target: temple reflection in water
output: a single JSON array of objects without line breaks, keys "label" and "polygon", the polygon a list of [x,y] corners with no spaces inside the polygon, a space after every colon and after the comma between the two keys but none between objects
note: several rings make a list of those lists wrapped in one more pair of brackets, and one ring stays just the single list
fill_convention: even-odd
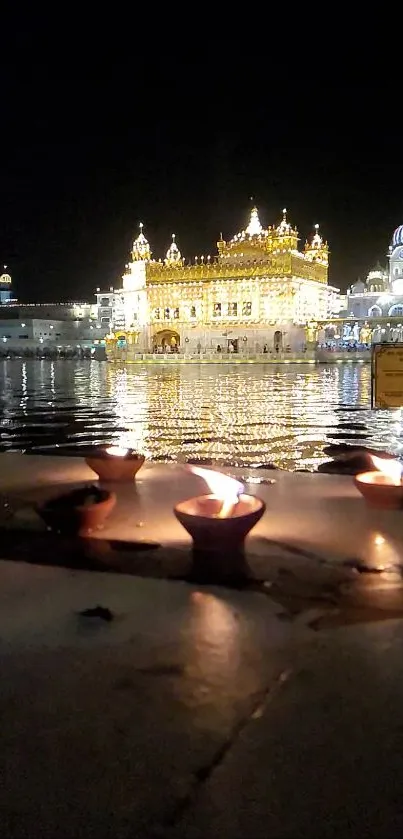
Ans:
[{"label": "temple reflection in water", "polygon": [[0,379],[1,449],[33,450],[45,447],[82,446],[121,442],[144,452],[148,458],[165,460],[210,459],[218,464],[257,465],[272,462],[285,468],[315,468],[327,458],[324,449],[330,443],[355,441],[377,449],[401,453],[403,448],[403,411],[371,411],[371,368],[364,364],[306,365],[226,364],[160,364],[122,365],[85,361],[29,362],[18,360],[1,362],[3,374]]},{"label": "temple reflection in water", "polygon": [[[268,367],[261,365],[198,366],[192,365],[124,366],[109,364],[106,371],[109,404],[114,406],[114,442],[141,450],[154,459],[181,461],[192,459],[206,459],[218,464],[258,466],[271,461],[285,468],[314,468],[325,459],[323,449],[327,443],[348,437],[351,418],[353,423],[350,436],[361,441],[367,437],[365,425],[370,413],[370,369],[362,365],[336,365],[327,367],[299,366],[294,372],[290,366]],[[341,406],[351,404],[369,411],[360,414],[360,431],[357,425],[357,414],[339,412]],[[387,428],[387,422],[379,416],[376,421],[382,429]],[[376,436],[376,424],[371,420],[371,434]]]}]

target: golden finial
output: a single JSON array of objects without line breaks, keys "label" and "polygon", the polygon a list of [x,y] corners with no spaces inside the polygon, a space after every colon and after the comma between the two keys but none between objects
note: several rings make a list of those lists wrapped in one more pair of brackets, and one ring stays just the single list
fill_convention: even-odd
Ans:
[{"label": "golden finial", "polygon": [[165,263],[178,266],[183,265],[182,256],[175,242],[176,234],[171,233],[172,241],[170,246],[166,254],[166,258]]},{"label": "golden finial", "polygon": [[144,225],[140,221],[139,226],[140,231],[138,236],[135,240],[133,244],[132,255],[133,260],[151,260],[151,253],[148,241],[144,238],[143,229]]}]

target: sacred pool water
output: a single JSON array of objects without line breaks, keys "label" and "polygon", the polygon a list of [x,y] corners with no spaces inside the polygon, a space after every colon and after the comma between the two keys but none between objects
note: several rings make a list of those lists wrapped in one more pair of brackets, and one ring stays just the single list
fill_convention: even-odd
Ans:
[{"label": "sacred pool water", "polygon": [[400,454],[403,444],[401,411],[370,411],[370,364],[301,365],[230,365],[131,365],[126,367],[96,361],[9,360],[0,361],[1,450],[33,450],[57,447],[60,454],[67,447],[115,441],[142,451],[150,458],[173,459],[209,458],[220,464],[257,465],[270,462],[287,469],[314,469],[329,458],[323,452],[330,443],[358,443]]}]

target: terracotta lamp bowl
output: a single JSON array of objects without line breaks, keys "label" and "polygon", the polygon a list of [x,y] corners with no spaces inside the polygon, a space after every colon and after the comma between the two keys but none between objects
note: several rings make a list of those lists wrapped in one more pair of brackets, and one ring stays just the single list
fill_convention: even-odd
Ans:
[{"label": "terracotta lamp bowl", "polygon": [[96,486],[76,490],[53,498],[36,508],[38,514],[51,530],[67,535],[86,535],[90,532],[101,527],[113,509],[116,503],[116,494],[101,490]]},{"label": "terracotta lamp bowl", "polygon": [[262,500],[253,496],[241,495],[238,502],[233,508],[229,517],[223,518],[217,517],[223,505],[213,494],[193,498],[175,505],[174,512],[176,517],[193,539],[193,562],[189,578],[201,583],[246,585],[251,575],[244,553],[244,544],[246,536],[261,518],[266,508]]},{"label": "terracotta lamp bowl", "polygon": [[391,484],[390,478],[378,471],[370,471],[355,476],[354,481],[355,486],[363,496],[369,506],[384,509],[403,509],[403,484],[395,485]]},{"label": "terracotta lamp bowl", "polygon": [[107,448],[98,448],[94,453],[85,458],[87,464],[98,476],[101,481],[128,482],[134,480],[137,473],[145,462],[145,456],[128,449],[124,456],[117,456],[112,454],[108,454]]},{"label": "terracotta lamp bowl", "polygon": [[260,519],[265,511],[265,505],[263,501],[255,496],[241,495],[237,504],[233,507],[231,516],[224,518],[218,518],[223,503],[213,495],[206,495],[197,497],[181,502],[175,506],[174,511],[176,517],[191,536],[196,548],[204,550],[224,550],[242,546],[247,535]]}]

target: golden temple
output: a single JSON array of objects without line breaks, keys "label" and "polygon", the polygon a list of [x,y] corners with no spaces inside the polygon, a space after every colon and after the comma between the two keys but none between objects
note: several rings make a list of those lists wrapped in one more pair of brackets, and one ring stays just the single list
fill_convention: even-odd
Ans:
[{"label": "golden temple", "polygon": [[273,348],[289,347],[291,351],[300,351],[306,341],[305,327],[309,321],[327,318],[331,313],[339,290],[328,285],[329,250],[316,225],[314,235],[300,252],[298,230],[289,223],[285,209],[278,225],[265,228],[261,224],[257,208],[253,206],[247,226],[227,242],[220,236],[215,257],[196,257],[193,263],[186,263],[173,236],[164,260],[155,260],[141,223],[139,235],[133,243],[131,259],[122,278],[122,287],[97,295],[101,323],[110,325],[108,346],[138,352],[180,351],[190,353],[251,351],[257,353]]}]

